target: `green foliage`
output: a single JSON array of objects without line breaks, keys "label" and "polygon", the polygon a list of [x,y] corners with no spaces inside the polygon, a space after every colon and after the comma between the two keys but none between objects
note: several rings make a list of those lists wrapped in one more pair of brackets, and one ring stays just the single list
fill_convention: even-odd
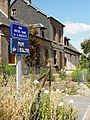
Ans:
[{"label": "green foliage", "polygon": [[[72,81],[74,81],[74,82],[81,82],[82,81],[82,74],[86,72],[86,74],[87,74],[87,69],[84,68],[77,68],[76,70],[73,71],[71,75],[72,78]],[[87,75],[86,75],[87,76]]]},{"label": "green foliage", "polygon": [[87,78],[90,83],[90,72],[88,72],[88,74]]},{"label": "green foliage", "polygon": [[43,45],[44,43],[44,41],[40,39],[39,39],[36,37],[38,33],[37,29],[33,24],[32,26],[28,26],[29,28],[29,35],[30,49],[30,55],[27,55],[23,57],[26,59],[24,59],[28,67],[34,67],[35,65],[39,65],[40,63],[39,64],[40,51],[39,47]]},{"label": "green foliage", "polygon": [[[42,76],[47,73],[48,68],[40,68],[40,72],[41,76]],[[55,79],[55,77],[51,75],[49,76],[48,74],[47,81],[54,81]]]},{"label": "green foliage", "polygon": [[48,94],[43,94],[42,97],[39,109],[38,115],[38,119],[41,120],[50,120],[50,98]]},{"label": "green foliage", "polygon": [[81,48],[82,48],[84,53],[87,54],[90,52],[90,37],[89,39],[85,39],[81,44]]},{"label": "green foliage", "polygon": [[65,87],[62,92],[62,94],[69,95],[76,95],[77,93],[77,88],[73,87],[68,88],[70,87]]},{"label": "green foliage", "polygon": [[40,74],[42,75],[46,74],[47,70],[47,68],[40,68]]},{"label": "green foliage", "polygon": [[41,95],[40,99],[37,99],[36,97],[35,102],[33,102],[31,109],[30,116],[30,120],[50,120],[50,99],[49,95],[44,93],[44,94]]},{"label": "green foliage", "polygon": [[88,63],[88,70],[90,73],[90,63]]},{"label": "green foliage", "polygon": [[80,64],[81,68],[87,68],[87,59],[85,55],[83,53],[81,56],[81,60]]},{"label": "green foliage", "polygon": [[74,88],[70,88],[68,94],[71,95],[76,95],[77,93],[77,88],[73,87]]},{"label": "green foliage", "polygon": [[59,72],[59,77],[63,80],[66,78],[66,74],[63,70],[62,72]]},{"label": "green foliage", "polygon": [[51,75],[50,77],[48,76],[47,80],[50,81],[55,81],[55,77]]},{"label": "green foliage", "polygon": [[71,75],[72,79],[72,81],[77,82],[78,81],[77,70],[74,70]]},{"label": "green foliage", "polygon": [[56,109],[56,120],[75,120],[77,118],[78,114],[78,112],[76,108],[75,110],[71,104],[67,105],[66,102],[60,102]]},{"label": "green foliage", "polygon": [[15,67],[9,65],[3,64],[0,66],[0,74],[11,76],[9,75],[15,75],[16,72]]}]

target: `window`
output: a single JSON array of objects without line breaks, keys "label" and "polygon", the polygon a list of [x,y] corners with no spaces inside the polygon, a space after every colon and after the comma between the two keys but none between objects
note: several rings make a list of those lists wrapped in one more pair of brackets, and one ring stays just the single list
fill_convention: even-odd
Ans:
[{"label": "window", "polygon": [[64,56],[64,66],[66,66],[67,60],[66,56],[65,58]]},{"label": "window", "polygon": [[36,52],[36,59],[35,57],[36,61],[36,65],[40,65],[40,54],[39,50],[40,52],[39,47],[37,47]]},{"label": "window", "polygon": [[49,64],[48,63],[49,56],[48,49],[45,49],[45,65]]},{"label": "window", "polygon": [[16,9],[12,9],[12,13],[11,11],[13,17],[14,16],[16,15]]},{"label": "window", "polygon": [[10,53],[10,46],[8,46],[8,60],[9,64],[15,64],[15,54]]},{"label": "window", "polygon": [[44,38],[44,29],[42,28],[40,28],[40,36]]},{"label": "window", "polygon": [[59,32],[59,43],[62,43],[61,31],[60,29]]},{"label": "window", "polygon": [[53,41],[55,41],[56,37],[56,29],[57,28],[53,27]]},{"label": "window", "polygon": [[45,36],[44,37],[45,33],[44,35],[46,29],[47,29],[43,24],[39,23],[38,23],[36,24],[35,25],[36,29],[37,27],[38,32],[37,36],[44,38]]},{"label": "window", "polygon": [[58,51],[54,50],[54,62],[55,66],[57,62],[57,52]]},{"label": "window", "polygon": [[60,52],[60,71],[62,68],[62,52]]},{"label": "window", "polygon": [[72,62],[72,55],[70,53],[70,62]]}]

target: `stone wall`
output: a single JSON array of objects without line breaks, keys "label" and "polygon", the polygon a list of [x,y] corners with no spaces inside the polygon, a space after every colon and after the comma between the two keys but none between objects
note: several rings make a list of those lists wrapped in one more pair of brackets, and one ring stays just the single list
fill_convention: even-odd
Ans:
[{"label": "stone wall", "polygon": [[1,11],[3,11],[6,15],[8,18],[9,14],[9,2],[8,1],[10,0],[0,0],[0,7]]}]

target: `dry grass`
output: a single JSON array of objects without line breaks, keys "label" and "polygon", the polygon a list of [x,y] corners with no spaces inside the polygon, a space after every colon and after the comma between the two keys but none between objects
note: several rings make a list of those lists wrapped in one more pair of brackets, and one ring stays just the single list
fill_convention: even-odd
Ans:
[{"label": "dry grass", "polygon": [[[17,97],[16,80],[11,77],[10,79],[9,77],[9,80],[6,86],[5,86],[2,84],[0,84],[0,120],[21,120],[19,119],[23,120],[22,119],[28,120],[29,119],[30,111],[30,107],[34,98],[36,93],[37,93],[38,89],[38,88],[33,85],[31,81],[31,78],[29,79],[24,78],[22,81],[22,93],[20,98],[18,100]],[[1,77],[0,81],[1,81],[0,83],[4,82],[3,81]]]},{"label": "dry grass", "polygon": [[[21,96],[18,100],[17,97],[17,93],[16,82],[15,77],[13,77],[15,78],[11,77],[7,79],[9,80],[6,86],[4,84],[2,78],[0,78],[0,120],[29,120],[31,108],[31,106],[33,102],[34,101],[40,87],[41,87],[41,82],[39,85],[35,86],[33,83],[33,80],[36,78],[33,76],[29,76],[28,78],[24,77],[23,76],[22,83],[22,91]],[[51,115],[51,120],[55,120],[56,113],[55,112],[59,99],[61,99],[61,94],[60,94],[55,91],[56,90],[52,91],[54,86],[55,89],[56,87],[57,89],[60,84],[62,87],[62,83],[52,83],[52,85],[51,89],[52,89],[50,93],[50,99]],[[48,83],[46,83],[47,84],[46,86],[46,90],[48,87]],[[65,87],[66,83],[65,85],[63,81],[63,87]]]},{"label": "dry grass", "polygon": [[61,95],[60,94],[55,92],[56,91],[52,91],[50,94],[50,100],[51,112],[51,116],[52,120],[55,120],[56,118],[56,110],[58,102],[61,97]]}]

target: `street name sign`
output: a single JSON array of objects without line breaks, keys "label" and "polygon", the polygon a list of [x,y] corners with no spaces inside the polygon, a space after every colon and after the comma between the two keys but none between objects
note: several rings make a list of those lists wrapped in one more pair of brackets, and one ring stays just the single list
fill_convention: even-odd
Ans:
[{"label": "street name sign", "polygon": [[10,42],[10,53],[19,54],[30,54],[29,48],[30,50],[30,45],[28,40],[24,40],[12,39],[11,37]]},{"label": "street name sign", "polygon": [[11,31],[10,29],[10,34],[12,38],[21,39],[28,40],[29,38],[28,31],[28,27],[17,23],[11,22],[10,27]]}]

